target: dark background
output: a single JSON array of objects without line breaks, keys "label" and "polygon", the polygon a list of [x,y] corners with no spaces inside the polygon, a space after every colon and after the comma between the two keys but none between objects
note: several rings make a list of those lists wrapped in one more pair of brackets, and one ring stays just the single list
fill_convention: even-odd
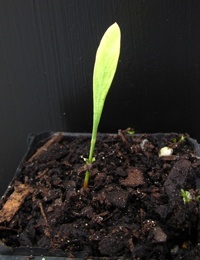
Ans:
[{"label": "dark background", "polygon": [[193,137],[200,141],[200,104],[199,100],[200,94],[200,1],[178,0],[11,0],[0,0],[0,137],[0,193],[3,193],[26,149],[27,134],[42,132],[47,130],[81,132],[90,132],[92,125],[92,77],[95,53],[102,35],[112,23],[117,22],[121,28],[122,36],[122,43],[120,60],[116,76],[109,94],[107,100],[99,130],[101,132],[113,132],[131,126],[138,132],[187,132]]}]

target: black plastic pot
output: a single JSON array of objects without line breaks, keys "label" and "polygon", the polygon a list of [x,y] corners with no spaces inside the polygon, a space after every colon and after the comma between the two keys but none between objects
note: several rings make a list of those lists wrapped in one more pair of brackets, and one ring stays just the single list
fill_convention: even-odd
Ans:
[{"label": "black plastic pot", "polygon": [[[71,258],[67,258],[61,250],[54,251],[53,255],[48,249],[23,247],[13,248],[8,247],[0,243],[0,259],[7,260],[36,259],[36,260],[40,259],[51,260],[61,259],[65,260]],[[47,133],[43,133],[36,135],[29,135],[28,140],[28,148],[26,153],[19,165],[17,169],[13,179],[10,184],[10,187],[17,178],[20,175],[23,163],[34,154],[39,147],[40,147],[49,139],[54,135],[59,133],[49,132]],[[195,139],[189,138],[189,142],[193,145],[196,156],[200,156],[200,145]],[[62,133],[63,136],[69,138],[78,138],[81,136],[90,137],[90,134],[74,133]],[[5,193],[1,198],[2,204],[10,194],[10,188],[8,187]],[[200,178],[196,178],[196,185],[199,190],[200,188]],[[162,135],[170,135],[166,134],[156,133],[158,134],[150,134],[158,137]],[[76,259],[83,259],[83,255],[77,255]],[[26,258],[28,257],[35,257],[33,258]],[[104,133],[99,135],[105,135]],[[97,257],[93,259],[98,259]]]}]

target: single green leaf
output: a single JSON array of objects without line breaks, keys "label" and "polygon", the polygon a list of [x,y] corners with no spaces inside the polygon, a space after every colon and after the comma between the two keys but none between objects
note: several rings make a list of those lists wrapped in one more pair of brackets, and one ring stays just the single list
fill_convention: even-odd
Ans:
[{"label": "single green leaf", "polygon": [[112,24],[106,31],[102,38],[99,46],[97,50],[95,63],[94,67],[93,78],[93,119],[93,123],[98,127],[102,112],[105,100],[115,74],[118,62],[120,51],[121,34],[120,29],[117,23]]}]

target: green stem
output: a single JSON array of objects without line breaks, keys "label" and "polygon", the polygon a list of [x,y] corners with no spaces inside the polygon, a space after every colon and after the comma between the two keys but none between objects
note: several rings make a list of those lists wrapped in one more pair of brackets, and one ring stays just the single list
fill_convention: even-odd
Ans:
[{"label": "green stem", "polygon": [[[92,132],[92,136],[90,146],[89,157],[87,163],[87,165],[92,164],[93,160],[94,148],[95,148],[97,133],[98,128],[98,124],[96,124],[94,122],[93,126]],[[87,189],[88,187],[89,179],[90,177],[90,173],[88,169],[85,174],[84,185],[83,184],[84,189]],[[93,119],[93,123],[94,121]]]},{"label": "green stem", "polygon": [[91,164],[93,161],[94,150],[96,142],[97,132],[98,126],[93,126],[92,135],[90,146],[90,150],[89,155],[88,162]]}]

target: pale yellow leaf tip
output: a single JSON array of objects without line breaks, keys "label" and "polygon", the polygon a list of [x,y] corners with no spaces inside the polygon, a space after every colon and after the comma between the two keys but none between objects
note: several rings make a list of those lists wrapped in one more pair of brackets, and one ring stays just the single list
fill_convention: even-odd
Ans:
[{"label": "pale yellow leaf tip", "polygon": [[107,30],[108,31],[112,30],[116,32],[114,33],[121,35],[121,33],[119,25],[118,26],[117,22],[113,23]]}]

